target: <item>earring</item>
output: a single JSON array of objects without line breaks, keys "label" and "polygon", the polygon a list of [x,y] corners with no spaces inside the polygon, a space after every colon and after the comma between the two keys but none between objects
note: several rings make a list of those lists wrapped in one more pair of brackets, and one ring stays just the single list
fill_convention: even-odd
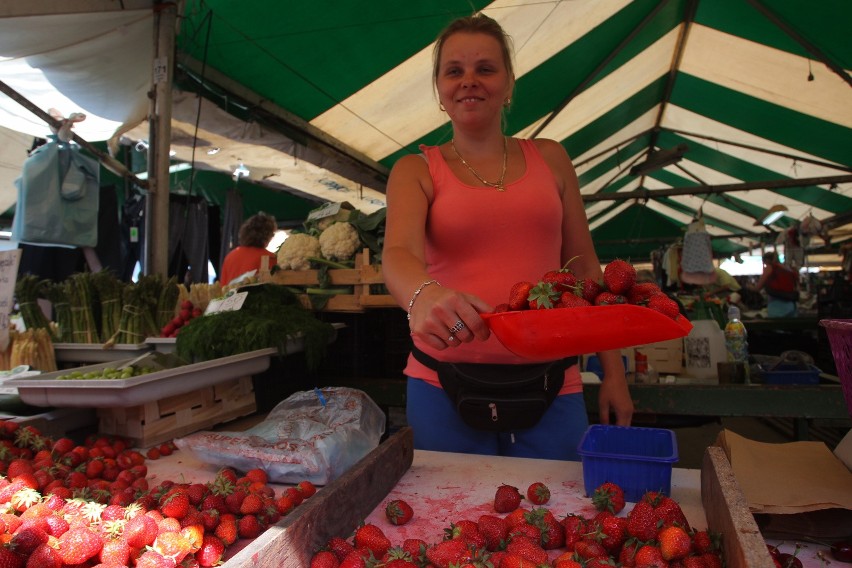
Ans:
[{"label": "earring", "polygon": [[441,103],[439,103],[439,108],[442,112],[446,112],[446,110],[443,104]]},{"label": "earring", "polygon": [[509,107],[511,103],[511,98],[507,97],[504,101],[503,107]]}]

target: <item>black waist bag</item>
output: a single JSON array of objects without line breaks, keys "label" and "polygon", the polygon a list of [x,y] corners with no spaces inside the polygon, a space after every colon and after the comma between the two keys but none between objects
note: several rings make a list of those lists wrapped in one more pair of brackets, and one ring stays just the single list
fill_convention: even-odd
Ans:
[{"label": "black waist bag", "polygon": [[536,425],[558,394],[564,382],[564,374],[566,369],[577,362],[576,356],[551,362],[531,364],[489,364],[440,362],[413,346],[412,353],[417,361],[437,372],[440,383],[447,395],[454,404],[459,415],[466,424],[475,430],[505,432],[529,429]]}]

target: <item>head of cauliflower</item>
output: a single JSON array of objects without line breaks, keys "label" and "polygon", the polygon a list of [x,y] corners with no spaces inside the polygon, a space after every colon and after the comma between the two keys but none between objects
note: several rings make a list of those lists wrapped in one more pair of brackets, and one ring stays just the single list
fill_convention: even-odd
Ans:
[{"label": "head of cauliflower", "polygon": [[326,258],[332,260],[344,261],[352,259],[354,255],[361,245],[359,234],[353,225],[348,222],[342,221],[333,224],[323,231],[318,238],[322,254]]},{"label": "head of cauliflower", "polygon": [[320,242],[318,238],[306,233],[293,233],[282,243],[277,252],[277,264],[281,269],[306,270],[310,269],[309,257],[318,257],[321,252]]}]

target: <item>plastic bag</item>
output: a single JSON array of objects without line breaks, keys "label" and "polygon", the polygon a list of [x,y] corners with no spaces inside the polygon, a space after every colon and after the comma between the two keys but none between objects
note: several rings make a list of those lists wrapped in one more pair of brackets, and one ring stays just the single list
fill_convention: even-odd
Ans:
[{"label": "plastic bag", "polygon": [[293,484],[306,480],[318,485],[324,485],[335,479],[378,446],[385,429],[385,415],[372,399],[360,390],[342,387],[329,387],[320,389],[295,393],[274,407],[263,422],[243,432],[200,432],[174,440],[180,450],[190,451],[201,461],[222,467],[229,466],[241,471],[257,468],[263,468],[272,482]]}]

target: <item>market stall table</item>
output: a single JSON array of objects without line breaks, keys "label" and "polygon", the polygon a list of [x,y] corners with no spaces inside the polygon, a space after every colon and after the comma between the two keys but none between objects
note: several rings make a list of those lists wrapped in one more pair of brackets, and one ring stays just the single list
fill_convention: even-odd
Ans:
[{"label": "market stall table", "polygon": [[[312,554],[332,536],[348,537],[361,520],[379,525],[394,544],[401,544],[406,537],[418,537],[432,543],[440,539],[451,521],[466,518],[474,520],[483,514],[493,513],[492,504],[496,487],[505,482],[524,488],[534,481],[541,481],[550,486],[553,496],[547,506],[560,518],[569,512],[592,513],[590,501],[583,493],[582,464],[575,462],[480,456],[412,450],[411,430],[405,427],[342,476],[323,488],[254,541],[241,541],[229,553],[224,568],[246,568],[252,566],[278,566],[308,568]],[[729,551],[728,564],[730,568],[773,568],[764,543],[747,509],[721,449],[709,447],[702,470],[674,469],[672,473],[672,496],[680,502],[690,523],[697,528],[711,527],[722,532]],[[207,481],[215,475],[217,467],[199,462],[183,451],[149,463],[149,475],[153,483],[179,476],[188,481]],[[401,527],[392,526],[384,516],[384,504],[395,498],[406,499],[416,511],[413,520]],[[798,555],[806,568],[824,567],[820,554],[827,554],[825,548],[805,543]],[[794,543],[769,541],[791,552]]]}]

